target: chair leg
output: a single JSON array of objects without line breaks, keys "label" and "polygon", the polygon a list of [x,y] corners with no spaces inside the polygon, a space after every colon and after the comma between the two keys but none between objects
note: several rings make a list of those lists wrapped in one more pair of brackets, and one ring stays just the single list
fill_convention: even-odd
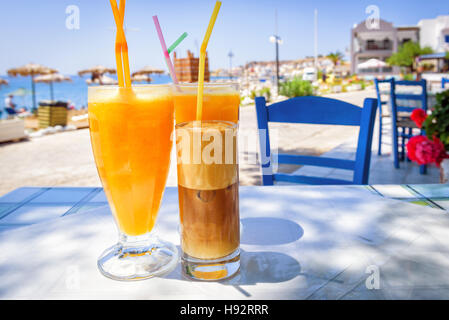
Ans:
[{"label": "chair leg", "polygon": [[422,175],[426,175],[427,173],[427,165],[421,165],[420,168],[420,174]]},{"label": "chair leg", "polygon": [[379,117],[379,136],[378,153],[379,157],[382,153],[381,149],[382,147],[382,129],[383,131],[382,124],[382,115],[380,112]]},{"label": "chair leg", "polygon": [[400,160],[403,161],[405,160],[405,140],[406,128],[401,128],[402,133],[401,140],[401,156]]}]

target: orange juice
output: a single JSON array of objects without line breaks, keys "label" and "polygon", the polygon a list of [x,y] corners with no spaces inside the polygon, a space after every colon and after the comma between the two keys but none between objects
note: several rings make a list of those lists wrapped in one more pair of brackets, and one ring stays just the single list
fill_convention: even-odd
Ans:
[{"label": "orange juice", "polygon": [[[203,115],[202,120],[209,120],[228,121],[238,123],[239,119],[239,110],[240,100],[239,93],[235,85],[219,84],[205,84],[204,88],[203,105]],[[174,89],[175,114],[176,124],[193,121],[196,121],[197,101],[197,84],[190,85],[179,85],[180,90]]]},{"label": "orange juice", "polygon": [[121,232],[129,236],[138,236],[150,232],[154,227],[164,191],[170,164],[170,155],[172,147],[171,135],[173,130],[174,116],[174,110],[172,94],[169,86],[138,86],[131,88],[105,87],[89,87],[89,118],[92,147],[98,171],[113,214]]}]

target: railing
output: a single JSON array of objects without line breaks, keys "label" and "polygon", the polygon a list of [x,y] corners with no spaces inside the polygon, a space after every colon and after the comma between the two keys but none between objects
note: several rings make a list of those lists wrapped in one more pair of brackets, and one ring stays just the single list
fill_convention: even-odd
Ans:
[{"label": "railing", "polygon": [[381,42],[377,42],[373,43],[367,43],[365,47],[366,52],[367,51],[386,50],[392,50],[393,46],[391,42],[385,42],[387,43]]},{"label": "railing", "polygon": [[360,74],[367,74],[384,73],[391,73],[393,72],[393,68],[391,67],[385,67],[381,68],[375,68],[363,69],[359,69],[358,72]]}]

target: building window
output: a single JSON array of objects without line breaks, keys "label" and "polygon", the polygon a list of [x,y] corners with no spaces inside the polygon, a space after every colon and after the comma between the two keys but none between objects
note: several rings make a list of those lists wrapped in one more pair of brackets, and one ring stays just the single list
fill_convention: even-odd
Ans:
[{"label": "building window", "polygon": [[404,44],[411,41],[411,39],[409,38],[405,38],[402,40],[402,44]]},{"label": "building window", "polygon": [[377,48],[376,44],[374,40],[367,40],[367,50],[376,50]]}]

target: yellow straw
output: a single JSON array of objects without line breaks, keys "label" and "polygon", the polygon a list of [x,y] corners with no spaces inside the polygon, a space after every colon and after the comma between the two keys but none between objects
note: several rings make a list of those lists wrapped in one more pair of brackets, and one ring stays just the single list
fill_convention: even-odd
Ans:
[{"label": "yellow straw", "polygon": [[[121,0],[121,8],[123,8],[123,16],[117,6],[116,0],[110,0],[111,6],[113,11],[114,17],[117,26],[118,38],[120,39],[118,45],[116,45],[116,55],[117,65],[118,69],[121,65],[121,59],[123,59],[124,70],[118,70],[116,71],[124,73],[125,83],[125,87],[131,87],[131,82],[130,73],[128,52],[128,48],[125,35],[123,28],[124,14],[125,0]],[[122,58],[118,54],[118,50],[121,49]],[[119,83],[121,87],[124,83],[120,84],[120,77],[119,76]],[[118,55],[120,58],[117,58]]]},{"label": "yellow straw", "polygon": [[198,86],[197,109],[196,118],[197,122],[202,120],[203,92],[204,92],[204,85],[205,63],[207,46],[218,15],[221,6],[221,2],[217,1],[215,5],[213,13],[209,23],[200,51],[199,67]]}]

